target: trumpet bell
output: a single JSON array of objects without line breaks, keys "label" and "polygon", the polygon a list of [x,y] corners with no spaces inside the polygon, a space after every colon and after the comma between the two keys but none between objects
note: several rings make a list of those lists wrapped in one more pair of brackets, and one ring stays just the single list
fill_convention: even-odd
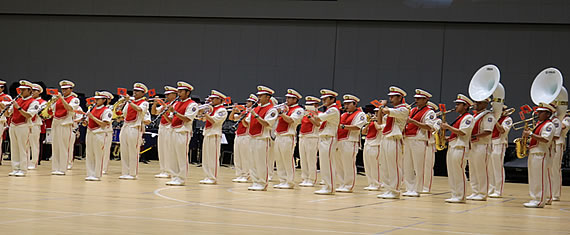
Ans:
[{"label": "trumpet bell", "polygon": [[531,98],[534,104],[545,103],[549,104],[555,100],[558,96],[562,89],[563,77],[559,70],[553,67],[542,70],[536,77],[532,84],[531,89]]},{"label": "trumpet bell", "polygon": [[[481,101],[486,99],[493,95],[495,91],[499,85],[500,77],[500,72],[497,66],[490,64],[482,67],[475,73],[470,82],[468,91],[471,98],[475,101]],[[503,94],[504,97],[504,91]]]}]

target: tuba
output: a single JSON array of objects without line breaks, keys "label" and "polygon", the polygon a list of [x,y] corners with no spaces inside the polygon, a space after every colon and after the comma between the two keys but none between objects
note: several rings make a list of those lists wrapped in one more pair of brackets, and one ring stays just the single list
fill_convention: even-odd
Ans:
[{"label": "tuba", "polygon": [[475,101],[482,101],[488,98],[492,97],[492,111],[495,118],[497,121],[499,119],[503,111],[503,106],[505,95],[505,90],[503,86],[500,82],[500,72],[497,66],[489,64],[482,67],[475,73],[470,82],[469,87],[469,96]]},{"label": "tuba", "polygon": [[[567,94],[566,89],[562,86],[563,78],[559,70],[555,68],[547,68],[540,72],[533,81],[530,92],[532,101],[537,105],[540,103],[545,103],[549,104],[553,102],[561,102],[561,106],[565,109],[567,108]],[[528,147],[529,137],[523,135],[523,137],[515,139],[517,158],[523,158],[528,156]],[[522,121],[525,123],[524,128],[526,130],[530,129],[529,125],[530,119],[526,119]],[[561,112],[563,116],[566,112]]]}]

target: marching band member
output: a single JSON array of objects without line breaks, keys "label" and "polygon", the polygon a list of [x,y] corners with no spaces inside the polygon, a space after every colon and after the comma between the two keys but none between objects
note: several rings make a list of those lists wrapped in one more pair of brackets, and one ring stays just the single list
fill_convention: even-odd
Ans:
[{"label": "marching band member", "polygon": [[[276,157],[279,153],[275,142],[276,137],[276,133],[275,131],[277,127],[277,121],[275,121],[272,126],[271,128],[270,135],[270,148],[269,146],[270,153],[268,159],[268,165],[269,163],[268,172],[268,181],[272,181],[273,179],[276,163]],[[274,106],[278,105],[278,101],[275,97],[271,97],[270,99],[270,103]]]},{"label": "marching band member", "polygon": [[433,124],[435,120],[435,112],[428,107],[427,102],[432,96],[429,92],[416,88],[414,98],[415,98],[416,106],[411,111],[404,132],[404,149],[405,147],[403,162],[404,181],[407,191],[402,195],[413,197],[419,197],[419,193],[423,191],[424,187],[425,166],[426,156],[429,151],[428,147],[429,147],[428,143]]},{"label": "marching band member", "polygon": [[538,122],[533,130],[525,130],[523,133],[523,137],[529,137],[531,138],[529,146],[528,169],[529,191],[530,191],[531,201],[523,204],[525,207],[538,208],[542,208],[545,206],[548,195],[550,195],[550,185],[548,185],[548,177],[546,161],[549,156],[549,147],[550,147],[554,132],[554,126],[549,118],[555,110],[550,104],[540,103],[536,111],[538,114]]},{"label": "marching band member", "polygon": [[120,137],[120,149],[122,168],[122,174],[118,179],[132,180],[136,179],[138,172],[139,152],[142,139],[142,135],[144,131],[144,126],[143,121],[149,106],[149,103],[145,100],[145,95],[148,91],[148,89],[143,83],[135,83],[133,89],[133,100],[130,95],[125,95],[126,103],[122,111],[125,116],[124,123],[121,130]]},{"label": "marching band member", "polygon": [[105,104],[106,100],[111,97],[106,96],[101,92],[96,92],[94,97],[96,100],[96,104],[87,115],[88,120],[87,124],[86,145],[86,170],[87,174],[86,181],[99,181],[102,175],[103,167],[103,160],[105,152],[104,150],[107,143],[107,139],[112,138],[112,133],[107,130],[111,128],[112,112]]},{"label": "marching band member", "polygon": [[316,194],[327,195],[331,195],[335,193],[335,178],[334,151],[336,148],[336,137],[340,120],[340,110],[336,103],[337,92],[326,89],[320,89],[322,103],[327,107],[326,111],[315,116],[309,115],[309,119],[313,119],[318,123],[320,123],[319,131],[319,149],[320,167],[321,177],[324,182],[324,186],[320,190],[313,192]]},{"label": "marching band member", "polygon": [[340,126],[337,131],[337,149],[335,153],[336,174],[339,186],[336,190],[338,192],[342,192],[351,193],[355,185],[356,176],[357,172],[355,163],[361,140],[360,135],[361,129],[366,123],[366,115],[358,106],[359,98],[350,94],[345,94],[343,97],[343,101],[346,112],[343,113],[340,118]]},{"label": "marching band member", "polygon": [[366,137],[364,145],[363,156],[364,165],[367,178],[369,185],[363,189],[365,190],[372,191],[377,191],[381,188],[380,171],[380,164],[379,160],[380,150],[380,145],[382,136],[381,132],[384,126],[383,121],[383,115],[379,108],[375,108],[375,118],[371,118],[370,123],[363,129],[363,133]]},{"label": "marching band member", "polygon": [[[74,111],[72,128],[72,132],[74,136],[73,140],[70,142],[71,146],[74,146],[76,142],[80,135],[80,132],[75,130],[78,130],[79,123],[82,119],[84,114],[84,112],[81,106],[78,106],[76,110]],[[68,153],[70,157],[68,160],[67,166],[67,170],[71,170],[73,166],[74,160],[74,148],[70,148]],[[76,98],[78,98],[78,96],[74,91],[70,94]]]},{"label": "marching band member", "polygon": [[203,145],[202,150],[202,168],[206,177],[199,183],[206,184],[216,184],[220,157],[221,147],[222,126],[227,117],[227,111],[223,104],[224,100],[226,99],[226,95],[216,90],[212,90],[210,95],[211,99],[211,105],[213,108],[210,113],[204,113],[204,119],[206,122],[204,129]]},{"label": "marching band member", "polygon": [[318,115],[317,107],[321,101],[319,98],[311,96],[306,96],[305,99],[306,100],[305,105],[307,115],[302,117],[299,138],[299,151],[301,167],[301,175],[302,181],[298,186],[307,187],[312,187],[316,184],[317,176],[317,159],[319,135],[318,131],[320,124],[315,119],[309,118],[309,115]]},{"label": "marching band member", "polygon": [[[157,115],[164,111],[164,112],[160,118],[160,122],[158,130],[158,138],[157,143],[159,164],[160,168],[160,173],[154,176],[157,178],[168,178],[170,177],[165,166],[169,165],[166,162],[169,144],[171,141],[170,136],[171,138],[172,132],[170,114],[167,110],[166,106],[161,106],[157,108],[158,102],[155,101],[151,107],[151,112],[153,115]],[[173,104],[177,96],[177,88],[169,86],[164,86],[164,92],[166,100],[166,104]],[[159,99],[156,96],[155,99]]]},{"label": "marching band member", "polygon": [[[103,157],[103,169],[102,174],[106,174],[108,171],[108,164],[110,160],[112,142],[113,140],[113,131],[112,122],[111,120],[110,128],[105,128],[104,130],[109,133],[110,137],[105,139],[105,144],[103,152],[104,152]],[[113,107],[114,106],[109,103],[114,99],[114,97],[110,92],[106,91],[101,91],[100,93],[104,96],[106,97],[105,102],[106,107],[112,112]]]},{"label": "marching band member", "polygon": [[407,104],[403,102],[406,95],[405,91],[392,85],[389,89],[389,93],[390,101],[394,108],[382,108],[381,110],[385,115],[385,126],[382,131],[383,137],[381,144],[380,165],[381,166],[380,170],[385,172],[386,177],[383,180],[387,190],[384,193],[377,196],[378,198],[389,199],[396,199],[400,198],[400,185],[402,181],[403,174],[402,169],[403,139],[404,130],[410,110],[408,109]]},{"label": "marching band member", "polygon": [[50,109],[53,113],[52,132],[52,175],[65,175],[68,168],[68,163],[73,161],[73,150],[76,137],[74,132],[73,134],[75,112],[79,107],[80,103],[78,98],[74,96],[72,91],[75,85],[73,82],[66,80],[59,81],[61,92],[57,94],[57,100]]},{"label": "marching band member", "polygon": [[265,86],[258,86],[256,95],[258,96],[259,105],[252,110],[246,120],[249,124],[249,128],[248,132],[250,136],[251,158],[249,163],[251,167],[250,173],[253,182],[252,186],[248,187],[248,190],[259,191],[266,191],[269,178],[269,168],[273,168],[273,165],[269,158],[272,153],[270,147],[271,136],[272,127],[277,120],[278,112],[274,107],[270,100],[275,91]]},{"label": "marching band member", "polygon": [[279,110],[279,118],[278,118],[275,131],[277,136],[275,140],[276,154],[277,172],[280,183],[274,186],[274,188],[283,189],[293,189],[294,187],[295,164],[294,153],[296,142],[296,130],[303,117],[304,112],[303,108],[297,103],[302,97],[300,93],[292,89],[287,89],[286,102],[284,110]]},{"label": "marching band member", "polygon": [[488,177],[488,171],[487,167],[488,163],[488,159],[492,152],[491,140],[495,119],[492,113],[486,109],[489,103],[490,99],[480,101],[476,101],[475,104],[476,113],[474,117],[474,123],[471,135],[471,148],[468,154],[470,181],[472,190],[472,194],[466,198],[467,200],[486,201],[487,199],[487,195],[489,190]]},{"label": "marching band member", "polygon": [[452,131],[448,139],[447,161],[448,179],[451,191],[451,198],[444,200],[449,203],[465,203],[466,181],[465,171],[466,161],[466,157],[469,152],[470,142],[473,125],[473,116],[468,112],[469,108],[473,103],[468,97],[459,93],[455,102],[455,110],[460,116],[450,125],[446,123],[441,123],[441,128]]},{"label": "marching band member", "polygon": [[[238,109],[234,107],[228,118],[233,121],[237,121],[242,120],[238,124],[235,134],[234,145],[234,166],[236,170],[236,178],[232,179],[232,182],[246,183],[249,179],[249,175],[250,167],[248,163],[251,155],[249,141],[250,137],[248,134],[248,126],[244,124],[245,120],[244,115],[248,115],[246,110],[244,110],[239,114],[237,113]],[[245,105],[246,109],[252,108],[258,101],[257,96],[250,94]]]},{"label": "marching band member", "polygon": [[39,111],[45,108],[47,102],[40,97],[41,93],[43,93],[43,89],[40,85],[36,84],[32,84],[32,98],[37,100],[39,105],[38,113],[32,117],[32,122],[33,122],[30,135],[31,161],[29,162],[28,169],[31,170],[37,168],[39,162],[40,150],[41,143],[40,136],[43,126],[43,121],[39,115]]},{"label": "marching band member", "polygon": [[[30,148],[30,133],[33,125],[32,118],[36,115],[39,110],[39,102],[32,98],[32,86],[33,84],[25,80],[20,80],[19,86],[21,97],[16,100],[12,100],[12,105],[8,111],[12,115],[9,129],[12,170],[9,174],[9,176],[13,176],[22,177],[26,175],[28,166],[29,157],[28,152]],[[0,103],[0,108],[4,109],[5,105]]]},{"label": "marching band member", "polygon": [[559,138],[555,140],[555,149],[554,154],[552,157],[552,165],[550,173],[551,185],[552,201],[560,201],[562,182],[562,177],[561,168],[563,155],[566,148],[566,138],[570,125],[570,117],[564,116],[561,122],[561,129]]},{"label": "marching band member", "polygon": [[[435,135],[439,132],[442,120],[436,116],[433,121],[430,132],[428,136],[428,142],[425,160],[424,169],[424,175],[423,190],[419,194],[430,194],[432,185],[434,172],[433,171],[434,166],[436,149],[435,144]],[[428,100],[428,106],[435,112],[439,110],[438,106],[434,103]]]},{"label": "marching band member", "polygon": [[172,116],[171,124],[172,128],[171,143],[170,151],[168,154],[170,158],[167,157],[168,169],[172,179],[165,184],[169,185],[178,186],[184,185],[188,174],[188,161],[189,145],[192,134],[192,125],[198,111],[198,104],[191,99],[191,93],[194,89],[192,85],[182,81],[178,81],[177,86],[178,94],[180,101],[176,102],[174,106],[170,105],[169,110]]},{"label": "marching band member", "polygon": [[[3,105],[7,105],[11,102],[12,98],[10,95],[4,93],[6,81],[0,80],[0,101]],[[2,142],[5,129],[6,129],[7,119],[5,115],[0,116],[0,142]],[[0,166],[2,163],[3,157],[3,153],[2,144],[0,144]]]},{"label": "marching band member", "polygon": [[[561,121],[556,115],[551,115],[550,119],[554,127],[553,132],[553,136],[552,140],[550,144],[548,158],[546,159],[548,180],[549,190],[546,199],[546,205],[552,205],[552,180],[551,176],[553,163],[553,159],[558,153],[556,147],[556,140],[560,139],[560,135],[562,130],[562,126]],[[556,100],[549,104],[557,111]]]},{"label": "marching band member", "polygon": [[493,129],[492,138],[492,144],[493,144],[491,157],[490,157],[488,166],[489,170],[489,197],[494,198],[498,198],[502,197],[504,182],[505,182],[504,169],[503,165],[505,153],[508,145],[508,135],[512,125],[512,118],[505,114],[506,107],[504,105],[502,115],[499,119],[495,124]]}]

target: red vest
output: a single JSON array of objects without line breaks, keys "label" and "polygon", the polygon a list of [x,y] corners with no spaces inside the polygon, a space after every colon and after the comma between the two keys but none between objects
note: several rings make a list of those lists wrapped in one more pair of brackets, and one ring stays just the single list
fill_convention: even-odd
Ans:
[{"label": "red vest", "polygon": [[[252,136],[257,136],[263,133],[263,126],[252,115],[251,118],[249,128],[249,134]],[[274,105],[270,104],[264,107],[258,106],[253,110],[263,119],[265,117],[267,113],[273,106]]]},{"label": "red vest", "polygon": [[[346,125],[350,125],[357,114],[361,112],[361,111],[362,110],[358,109],[356,111],[350,114],[347,112],[346,112],[341,115],[339,124]],[[345,129],[338,128],[337,133],[337,139],[340,140],[346,139],[348,138],[349,130]]]},{"label": "red vest", "polygon": [[[500,134],[501,134],[496,126],[495,126],[493,130],[492,137],[492,139],[496,139],[500,138]],[[497,123],[501,125],[503,121],[508,117],[504,116],[500,118]]]},{"label": "red vest", "polygon": [[[217,110],[223,107],[223,105],[218,105],[218,106],[213,108],[212,112],[209,114],[211,117],[214,116]],[[205,128],[208,129],[213,125],[210,121],[206,120]]]},{"label": "red vest", "polygon": [[[17,110],[15,109],[13,113],[11,122],[16,125],[18,125],[22,124],[26,122],[26,118]],[[31,103],[35,101],[35,99],[31,98],[25,100],[22,98],[18,98],[17,101],[16,101],[21,108],[22,110],[27,111]]]},{"label": "red vest", "polygon": [[366,137],[366,139],[373,139],[377,138],[379,132],[378,131],[375,126],[375,124],[374,122],[370,122],[370,124],[368,126],[368,131]]},{"label": "red vest", "polygon": [[[388,116],[386,120],[385,126],[382,131],[384,135],[388,134],[392,131],[394,122],[394,118],[389,116]],[[404,104],[401,104],[394,107],[397,108],[407,105],[403,103]]]},{"label": "red vest", "polygon": [[[61,119],[67,117],[68,113],[68,112],[65,108],[61,99],[57,99],[55,107],[55,111],[54,116],[56,119]],[[73,95],[70,95],[66,98],[63,99],[69,104],[71,101],[71,100],[75,98]]]},{"label": "red vest", "polygon": [[[539,124],[537,126],[533,131],[534,134],[540,136],[541,131],[545,124],[552,122],[550,121],[552,120],[548,119]],[[532,138],[531,139],[530,144],[528,149],[536,147],[538,145],[538,141],[536,139]]]},{"label": "red vest", "polygon": [[[480,133],[480,124],[483,119],[484,119],[487,114],[483,114],[477,121],[476,120],[471,134],[472,136]],[[471,142],[477,142],[478,140],[478,138],[473,138]]]},{"label": "red vest", "polygon": [[[128,105],[127,108],[127,114],[125,118],[125,122],[131,122],[136,120],[137,118],[138,112],[134,109],[131,107],[129,103],[125,104]],[[141,99],[137,101],[133,101],[134,104],[138,106],[144,102],[146,100],[142,98]]]},{"label": "red vest", "polygon": [[308,116],[304,116],[302,119],[301,124],[300,133],[305,134],[312,133],[314,131],[314,127],[313,123],[309,120]]},{"label": "red vest", "polygon": [[[452,125],[455,128],[459,128],[462,121],[469,113],[467,112],[465,113],[456,119]],[[457,134],[453,132],[452,132],[448,140],[449,141],[451,141],[457,138]]]},{"label": "red vest", "polygon": [[[416,107],[413,108],[410,113],[410,118],[415,120],[419,122],[423,119],[425,115],[430,109],[426,106],[422,107],[424,108],[419,109]],[[419,129],[420,128],[416,125],[412,123],[407,123],[405,127],[405,129],[404,133],[406,137],[409,137],[416,136]]]},{"label": "red vest", "polygon": [[[100,109],[94,108],[93,107],[90,113],[95,117],[100,120],[102,119],[102,114],[105,113],[103,112],[109,108],[105,106],[102,108],[98,108]],[[100,125],[91,118],[89,118],[88,123],[88,127],[90,130],[94,130],[100,128]]]},{"label": "red vest", "polygon": [[[326,126],[327,122],[325,121],[322,123],[321,124],[319,130],[323,130]],[[333,104],[333,105],[327,108],[327,111],[332,108],[336,108],[340,110],[337,105],[338,104]]]},{"label": "red vest", "polygon": [[[290,124],[285,121],[282,117],[279,117],[277,126],[276,128],[276,132],[279,133],[283,133],[287,132],[288,129]],[[290,107],[288,112],[287,113],[288,116],[292,116],[290,115],[297,109],[301,107],[297,105],[298,106]]]},{"label": "red vest", "polygon": [[[185,102],[180,101],[176,103],[174,108],[176,112],[180,113],[180,114],[184,115],[187,107],[194,102],[192,99],[188,98],[188,100],[184,101]],[[182,127],[184,123],[182,119],[179,118],[175,115],[172,119],[171,125],[173,126],[171,127],[177,128]]]}]

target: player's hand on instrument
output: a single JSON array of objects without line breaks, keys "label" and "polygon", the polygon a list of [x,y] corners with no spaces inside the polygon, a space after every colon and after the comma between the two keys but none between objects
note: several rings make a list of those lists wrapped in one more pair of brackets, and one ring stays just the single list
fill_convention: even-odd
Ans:
[{"label": "player's hand on instrument", "polygon": [[448,129],[450,129],[451,126],[450,125],[446,123],[442,123],[440,127],[445,130]]},{"label": "player's hand on instrument", "polygon": [[389,108],[382,108],[382,113],[385,114],[389,114],[390,112]]},{"label": "player's hand on instrument", "polygon": [[532,132],[529,130],[524,130],[523,132],[523,136],[527,137],[531,135]]}]

